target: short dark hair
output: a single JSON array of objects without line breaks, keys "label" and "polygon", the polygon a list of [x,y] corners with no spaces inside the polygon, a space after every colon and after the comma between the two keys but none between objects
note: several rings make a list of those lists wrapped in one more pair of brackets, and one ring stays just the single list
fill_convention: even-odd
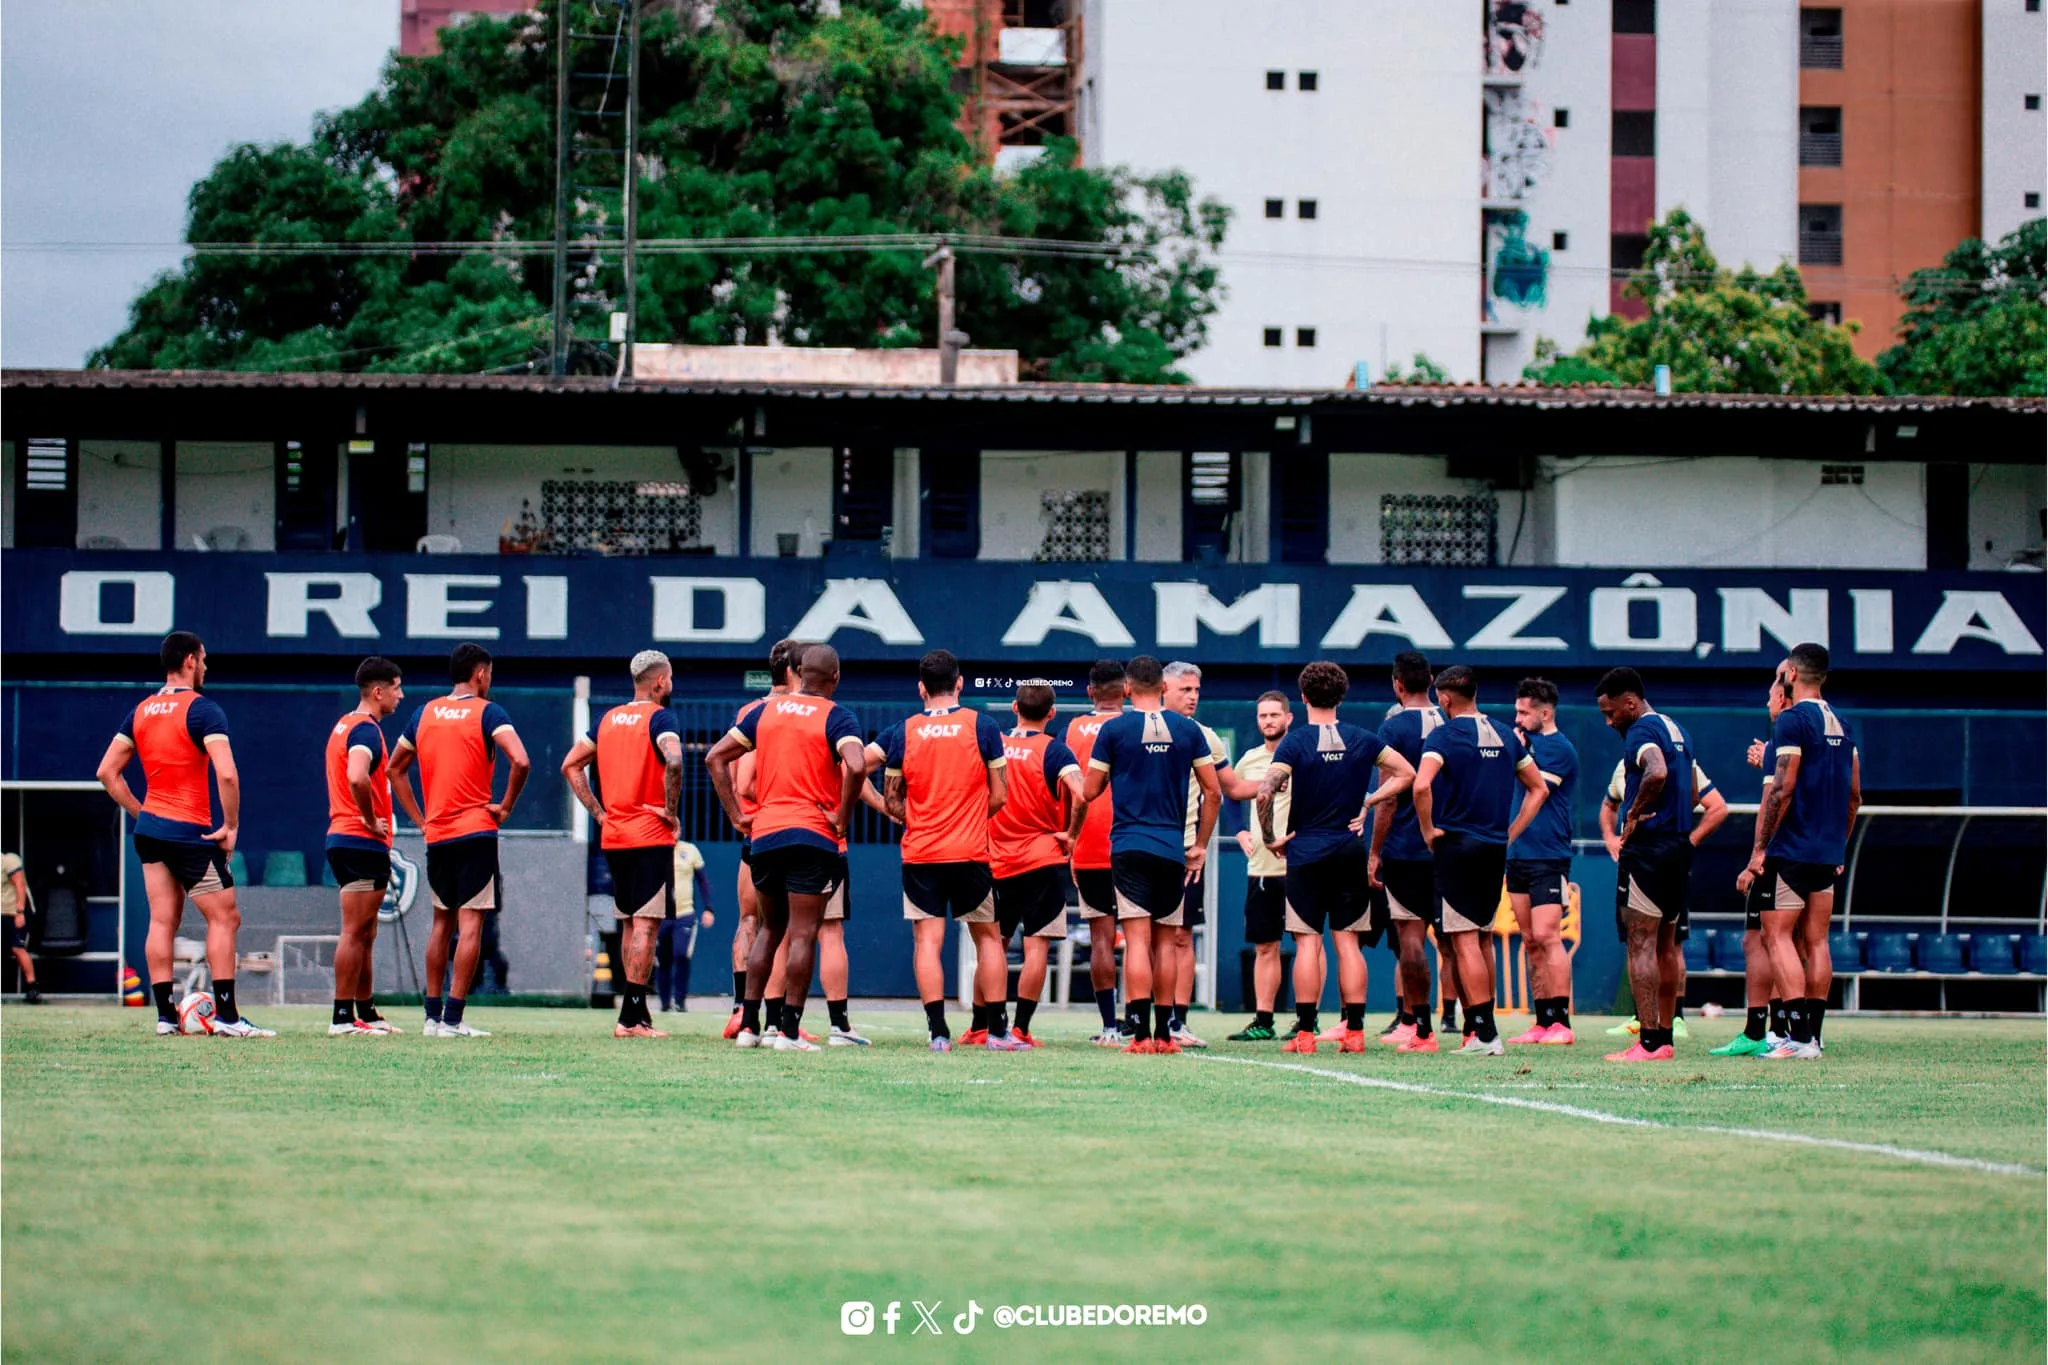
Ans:
[{"label": "short dark hair", "polygon": [[1538,678],[1529,678],[1524,680],[1517,686],[1516,697],[1529,699],[1540,705],[1555,707],[1559,700],[1559,692],[1555,684],[1546,679]]},{"label": "short dark hair", "polygon": [[804,683],[837,675],[840,671],[840,657],[834,647],[822,644],[798,645],[792,665]]},{"label": "short dark hair", "polygon": [[1431,676],[1430,666],[1426,657],[1418,651],[1406,650],[1396,654],[1393,660],[1392,671],[1393,678],[1403,691],[1412,694],[1426,692],[1430,686]]},{"label": "short dark hair", "polygon": [[792,639],[785,638],[778,641],[772,646],[768,656],[769,671],[773,685],[786,685],[792,670],[800,667],[804,650],[806,646]]},{"label": "short dark hair", "polygon": [[1623,666],[1611,669],[1601,677],[1596,687],[1596,696],[1606,698],[1613,698],[1625,695],[1634,695],[1640,698],[1646,696],[1642,676],[1634,668]]},{"label": "short dark hair", "polygon": [[200,637],[190,631],[172,631],[164,638],[160,647],[160,661],[165,675],[179,671],[191,657],[203,650],[204,644]]},{"label": "short dark hair", "polygon": [[1476,699],[1477,682],[1474,670],[1466,665],[1452,665],[1439,672],[1435,678],[1435,685],[1439,694],[1448,692],[1470,701]]},{"label": "short dark hair", "polygon": [[1088,684],[1091,691],[1124,683],[1126,679],[1125,665],[1122,661],[1113,659],[1100,659],[1093,664],[1088,674]]},{"label": "short dark hair", "polygon": [[1015,701],[1018,713],[1021,718],[1032,721],[1043,721],[1053,712],[1055,705],[1055,693],[1053,688],[1045,684],[1025,683],[1017,687]]},{"label": "short dark hair", "polygon": [[1787,658],[1798,680],[1816,686],[1825,683],[1829,672],[1830,656],[1825,646],[1814,642],[1805,642],[1794,646],[1789,652]]},{"label": "short dark hair", "polygon": [[1298,684],[1306,704],[1320,708],[1333,708],[1339,705],[1348,691],[1349,683],[1348,675],[1341,666],[1331,661],[1314,661],[1304,667],[1299,674]]},{"label": "short dark hair", "polygon": [[449,670],[452,683],[459,685],[469,682],[477,669],[491,664],[493,660],[488,650],[473,642],[465,642],[455,647],[450,656]]},{"label": "short dark hair", "polygon": [[359,689],[366,689],[374,685],[398,683],[403,675],[397,664],[382,656],[370,656],[360,663],[355,673],[355,683]]},{"label": "short dark hair", "polygon": [[1133,690],[1152,692],[1160,690],[1163,685],[1163,663],[1155,657],[1148,655],[1138,655],[1125,664],[1125,675]]},{"label": "short dark hair", "polygon": [[1274,688],[1261,694],[1255,699],[1255,706],[1270,701],[1276,702],[1287,708],[1291,709],[1291,699],[1284,693]]},{"label": "short dark hair", "polygon": [[928,694],[948,693],[958,690],[960,683],[960,670],[958,658],[945,648],[928,651],[920,660],[918,667],[919,682]]}]

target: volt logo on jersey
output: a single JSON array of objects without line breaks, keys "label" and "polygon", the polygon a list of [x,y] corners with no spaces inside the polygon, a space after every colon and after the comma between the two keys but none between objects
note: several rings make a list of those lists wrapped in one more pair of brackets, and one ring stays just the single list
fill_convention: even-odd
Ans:
[{"label": "volt logo on jersey", "polygon": [[643,716],[639,713],[615,711],[609,718],[609,723],[616,726],[637,726],[642,722]]},{"label": "volt logo on jersey", "polygon": [[790,701],[777,702],[775,708],[778,713],[787,715],[810,716],[816,713],[818,709],[816,705]]},{"label": "volt logo on jersey", "polygon": [[145,702],[142,706],[142,714],[147,715],[165,715],[173,713],[176,709],[176,704],[169,702]]},{"label": "volt logo on jersey", "polygon": [[457,720],[464,719],[469,713],[466,709],[436,705],[430,708],[430,712],[435,718],[445,720]]},{"label": "volt logo on jersey", "polygon": [[919,738],[927,739],[948,738],[956,737],[962,733],[963,727],[959,724],[920,726],[915,732]]}]

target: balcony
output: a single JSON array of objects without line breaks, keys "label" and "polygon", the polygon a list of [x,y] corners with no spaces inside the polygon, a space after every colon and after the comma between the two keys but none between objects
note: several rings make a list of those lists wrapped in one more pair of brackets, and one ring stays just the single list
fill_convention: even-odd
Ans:
[{"label": "balcony", "polygon": [[1819,34],[1802,34],[1800,45],[1800,64],[1802,69],[1815,69],[1838,70],[1843,68],[1843,39],[1838,33],[1825,35]]},{"label": "balcony", "polygon": [[1842,136],[1839,132],[1831,133],[1803,132],[1799,139],[1799,164],[1803,167],[1840,167],[1842,163]]},{"label": "balcony", "polygon": [[1801,266],[1841,266],[1843,259],[1843,236],[1839,229],[1831,231],[1812,231],[1802,228],[1798,238],[1798,259]]}]

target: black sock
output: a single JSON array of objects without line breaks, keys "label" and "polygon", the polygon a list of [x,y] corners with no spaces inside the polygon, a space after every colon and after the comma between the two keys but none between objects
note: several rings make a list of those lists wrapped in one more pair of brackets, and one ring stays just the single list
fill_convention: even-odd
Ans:
[{"label": "black sock", "polygon": [[240,1017],[236,1006],[234,980],[230,978],[217,978],[212,985],[216,1004],[216,1021],[223,1023],[233,1023],[238,1021]]},{"label": "black sock", "polygon": [[451,1026],[458,1025],[462,1023],[466,999],[450,996],[444,1001],[442,1018],[445,1025]]},{"label": "black sock", "polygon": [[153,982],[150,986],[160,1020],[177,1023],[178,1017],[177,1012],[172,1003],[173,982]]},{"label": "black sock", "polygon": [[783,1026],[784,1001],[777,999],[765,999],[762,1004],[766,1029],[787,1033]]},{"label": "black sock", "polygon": [[743,1032],[752,1032],[758,1035],[761,1031],[761,1018],[762,1000],[742,999],[740,1003],[742,1012],[742,1023],[741,1027]]},{"label": "black sock", "polygon": [[835,1000],[828,999],[827,1004],[829,1021],[832,1027],[843,1032],[851,1032],[847,998]]},{"label": "black sock", "polygon": [[1094,996],[1102,1021],[1104,1030],[1116,1029],[1118,1025],[1115,992],[1114,988],[1095,990]]},{"label": "black sock", "polygon": [[1150,1021],[1152,1001],[1145,997],[1133,997],[1126,1000],[1126,1031],[1130,1032],[1136,1039],[1145,1040],[1151,1038]]},{"label": "black sock", "polygon": [[1804,1043],[1812,1041],[1812,1021],[1807,1012],[1808,1001],[1804,999],[1787,1002],[1787,1015],[1789,1027],[1789,1035],[1793,1041]]},{"label": "black sock", "polygon": [[1185,1029],[1187,1016],[1188,1005],[1176,1002],[1171,1006],[1170,1019],[1175,1029]]},{"label": "black sock", "polygon": [[1768,1007],[1747,1007],[1744,1035],[1752,1041],[1760,1041],[1764,1039],[1768,1023]]},{"label": "black sock", "polygon": [[373,1002],[370,998],[358,998],[353,1001],[355,1017],[365,1023],[382,1022],[382,1016],[376,1011]]},{"label": "black sock", "polygon": [[1434,1027],[1432,1023],[1430,1012],[1425,1008],[1412,1016],[1416,1032],[1415,1036],[1419,1039],[1425,1039],[1434,1036]]},{"label": "black sock", "polygon": [[973,1004],[972,1009],[972,1019],[970,1031],[985,1031],[989,1028],[992,1011],[990,1006],[983,1004]]},{"label": "black sock", "polygon": [[1552,1025],[1569,1027],[1569,996],[1552,997]]},{"label": "black sock", "polygon": [[1364,1024],[1365,1005],[1363,1003],[1351,1004],[1343,1004],[1343,1016],[1347,1031],[1362,1031]]},{"label": "black sock", "polygon": [[934,1002],[927,1002],[923,1006],[927,1018],[928,1032],[931,1037],[951,1037],[945,1016],[945,1002],[941,1000]]},{"label": "black sock", "polygon": [[353,1005],[351,1001],[345,999],[337,998],[332,1001],[331,1025],[346,1025],[354,1022]]},{"label": "black sock", "polygon": [[1639,1044],[1646,1051],[1655,1051],[1666,1046],[1675,1046],[1673,1030],[1668,1028],[1654,1029],[1644,1027],[1639,1029]]},{"label": "black sock", "polygon": [[1153,1009],[1154,1019],[1153,1037],[1160,1039],[1169,1039],[1174,1026],[1174,1008],[1170,1002],[1155,1005]]},{"label": "black sock", "polygon": [[746,971],[737,969],[733,974],[734,987],[733,992],[735,1007],[743,1007],[746,987]]},{"label": "black sock", "polygon": [[996,1038],[1007,1037],[1009,1030],[1008,1012],[1002,1004],[990,1005],[990,1017],[988,1028],[990,1036]]},{"label": "black sock", "polygon": [[1493,1042],[1497,1037],[1493,1016],[1493,1006],[1489,1004],[1467,1007],[1467,1027],[1469,1033],[1484,1042]]},{"label": "black sock", "polygon": [[1270,1010],[1256,1010],[1253,1024],[1255,1026],[1262,1026],[1270,1029],[1274,1023],[1274,1012]]},{"label": "black sock", "polygon": [[1459,1029],[1458,1009],[1455,1003],[1444,1005],[1440,1022],[1440,1026],[1444,1032],[1455,1032]]},{"label": "black sock", "polygon": [[792,1005],[785,1002],[780,1006],[779,1013],[780,1026],[783,1036],[794,1039],[801,1039],[801,1020],[804,1008],[800,1005]]},{"label": "black sock", "polygon": [[1828,1002],[1823,998],[1809,998],[1807,1002],[1808,1010],[1812,1020],[1812,1038],[1817,1042],[1822,1036]]},{"label": "black sock", "polygon": [[1417,1016],[1403,1006],[1397,1006],[1397,1011],[1395,1023],[1397,1027],[1414,1027],[1417,1022]]},{"label": "black sock", "polygon": [[441,1021],[443,1017],[443,1001],[441,997],[434,995],[425,995],[423,999],[423,1007],[426,1019],[433,1021]]},{"label": "black sock", "polygon": [[1317,1032],[1317,1006],[1313,1004],[1302,1005],[1298,1004],[1296,1008],[1297,1017],[1296,1031],[1313,1033]]},{"label": "black sock", "polygon": [[1039,1002],[1035,1000],[1026,1000],[1021,999],[1017,1002],[1015,1026],[1017,1030],[1028,1034],[1029,1026]]},{"label": "black sock", "polygon": [[1672,1020],[1680,1019],[1684,1017],[1684,1012],[1682,1003],[1674,1005],[1674,1010],[1672,1016]]},{"label": "black sock", "polygon": [[1768,1007],[1770,1024],[1769,1031],[1781,1037],[1789,1037],[1788,1004],[1783,998],[1771,998]]},{"label": "black sock", "polygon": [[618,1026],[631,1028],[637,1025],[640,1003],[645,998],[639,993],[641,989],[629,981],[620,994],[619,1001]]}]

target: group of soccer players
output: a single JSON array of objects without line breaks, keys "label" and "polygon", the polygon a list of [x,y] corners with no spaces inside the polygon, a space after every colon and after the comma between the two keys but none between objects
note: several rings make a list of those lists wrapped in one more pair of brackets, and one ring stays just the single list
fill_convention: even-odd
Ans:
[{"label": "group of soccer players", "polygon": [[[1306,726],[1279,691],[1257,699],[1258,744],[1233,763],[1216,732],[1196,722],[1201,670],[1144,656],[1092,666],[1089,711],[1053,736],[1054,689],[1028,681],[1016,690],[1013,727],[962,705],[959,660],[937,649],[918,662],[919,712],[866,742],[852,713],[832,700],[841,676],[836,650],[784,640],[771,651],[771,693],[747,704],[704,758],[713,788],[743,843],[730,1039],[742,1048],[818,1051],[802,1020],[815,967],[832,1017],[827,1045],[867,1046],[847,1016],[847,837],[856,807],[866,803],[901,825],[903,909],[932,1051],[952,1051],[941,956],[946,920],[961,921],[975,948],[972,1024],[957,1045],[1025,1051],[1052,943],[1064,936],[1070,886],[1087,923],[1100,1046],[1156,1055],[1206,1045],[1187,1028],[1209,845],[1223,800],[1250,801],[1245,937],[1255,948],[1255,1018],[1232,1041],[1275,1040],[1281,939],[1293,938],[1296,1012],[1283,1052],[1365,1051],[1366,948],[1391,931],[1398,964],[1396,1016],[1378,1038],[1402,1052],[1438,1052],[1426,943],[1435,934],[1449,1031],[1463,1004],[1462,1055],[1500,1055],[1507,1044],[1572,1045],[1570,963],[1562,941],[1579,759],[1556,725],[1557,687],[1539,678],[1518,685],[1512,724],[1480,711],[1474,671],[1402,652],[1391,669],[1393,701],[1376,730],[1338,718],[1352,681],[1336,662],[1311,662],[1297,679]],[[492,657],[466,643],[450,655],[451,692],[417,707],[391,749],[380,726],[405,700],[399,667],[374,656],[356,670],[359,701],[327,734],[328,858],[342,901],[331,1034],[397,1033],[371,1004],[371,948],[390,873],[393,801],[425,834],[432,906],[423,1033],[433,1037],[486,1037],[463,1018],[486,921],[500,906],[497,834],[525,787],[531,763],[509,715],[491,699]],[[1823,698],[1827,650],[1802,643],[1776,669],[1768,702],[1772,735],[1748,756],[1767,772],[1751,858],[1737,883],[1748,904],[1746,1031],[1716,1054],[1817,1058],[1831,979],[1826,927],[1860,793],[1860,762],[1846,726]],[[132,818],[152,913],[146,953],[161,1034],[180,1031],[172,1000],[172,939],[188,896],[204,918],[220,1036],[274,1037],[240,1015],[234,995],[236,905],[229,867],[240,823],[239,782],[223,712],[204,694],[206,647],[187,631],[162,642],[163,689],[138,705],[108,747],[98,777]],[[1613,668],[1595,688],[1600,712],[1625,743],[1600,819],[1618,874],[1616,917],[1636,1008],[1635,1041],[1610,1061],[1661,1061],[1673,1057],[1693,848],[1727,815],[1680,722],[1651,708],[1636,670]],[[620,1037],[662,1037],[647,1008],[660,923],[672,914],[684,757],[669,659],[651,648],[630,661],[634,698],[599,715],[561,763],[566,783],[597,826],[621,924]],[[1528,955],[1534,1025],[1506,1041],[1495,1028],[1491,930],[1504,890]],[[1341,1019],[1319,1033],[1326,929],[1333,943]],[[1006,947],[1021,933],[1025,968],[1011,986]],[[138,802],[123,774],[139,757],[148,793]],[[503,796],[492,795],[498,753],[510,767]],[[208,773],[219,786],[222,820],[212,823]]]}]

